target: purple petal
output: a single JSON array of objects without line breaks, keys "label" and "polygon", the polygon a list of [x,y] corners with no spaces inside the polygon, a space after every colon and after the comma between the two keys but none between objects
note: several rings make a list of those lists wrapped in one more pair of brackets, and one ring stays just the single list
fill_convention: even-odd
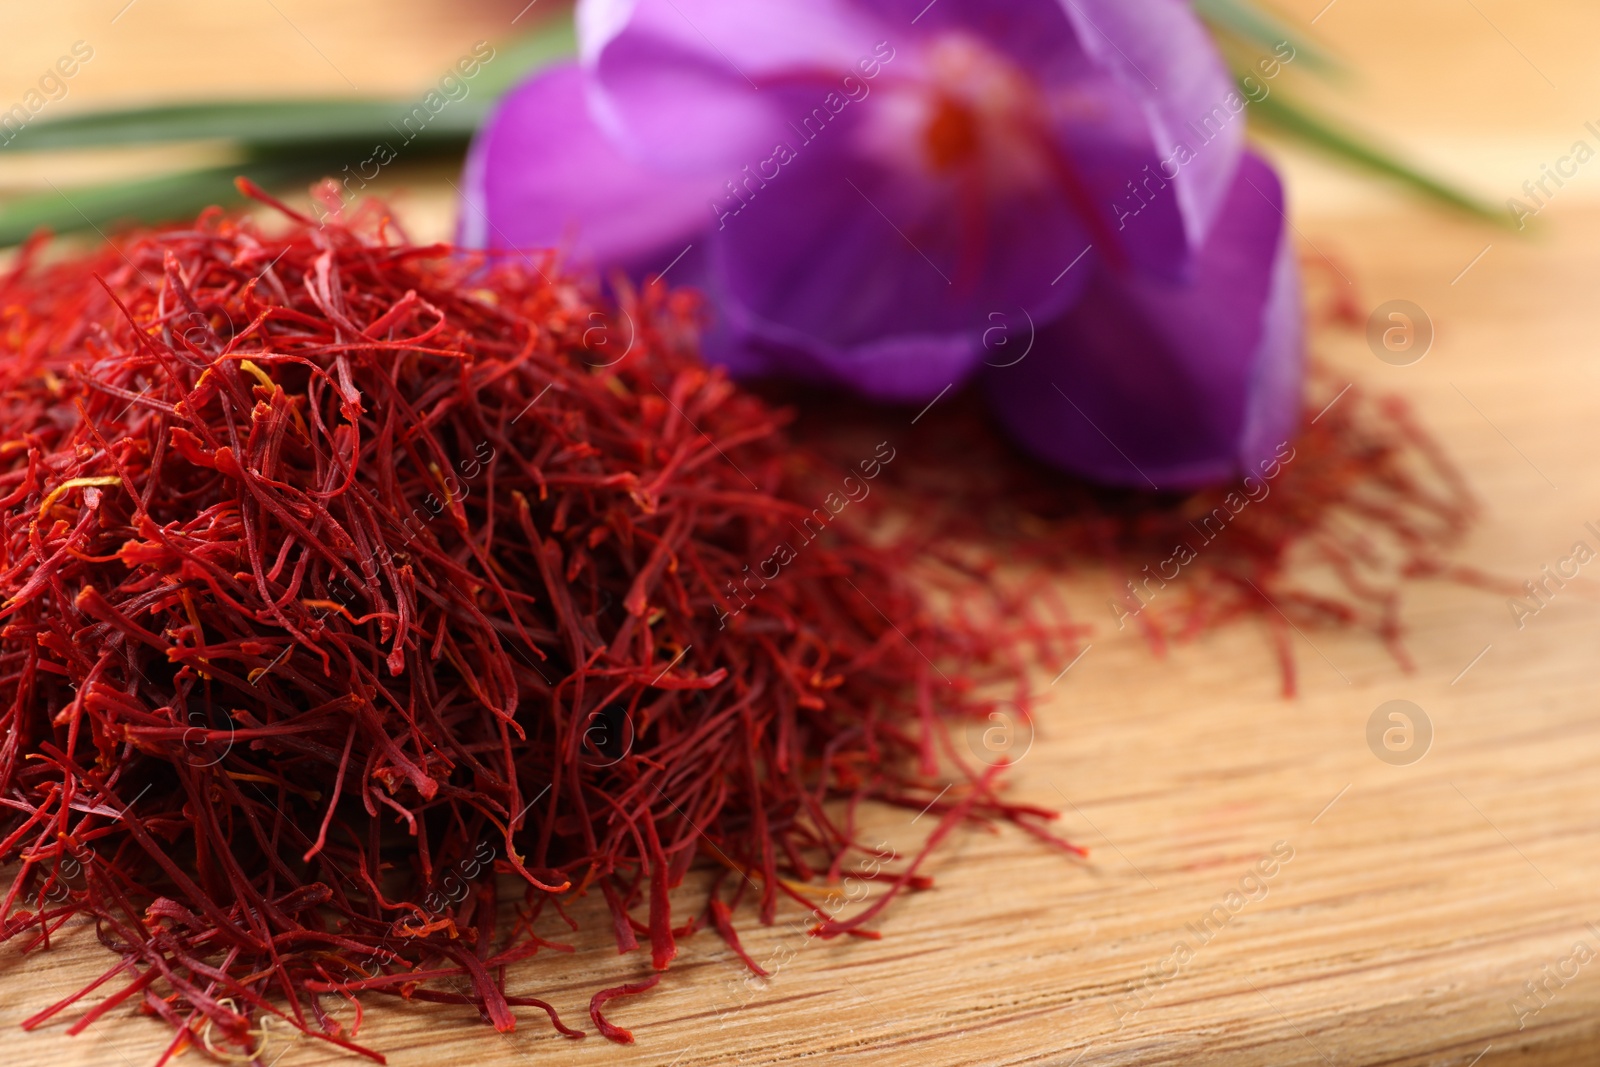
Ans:
[{"label": "purple petal", "polygon": [[1053,463],[1099,482],[1165,490],[1186,489],[1250,473],[1289,437],[1298,419],[1303,352],[1298,274],[1284,214],[1282,186],[1268,164],[1247,154],[1210,238],[1200,252],[1194,281],[1187,284],[1097,272],[1079,306],[1039,332],[1032,353],[1014,366],[985,371],[985,385],[1000,421],[1024,447]]},{"label": "purple petal", "polygon": [[917,40],[957,34],[975,37],[996,48],[1018,65],[1043,80],[1059,86],[1081,75],[1089,61],[1073,26],[1064,13],[1062,0],[1006,0],[1002,3],[981,3],[916,0],[876,0],[872,5],[886,26],[897,28],[890,42],[899,49],[915,48]]},{"label": "purple petal", "polygon": [[755,354],[715,353],[738,370],[844,384],[873,397],[920,401],[967,377],[981,360],[981,338],[999,314],[1020,323],[1029,316],[1048,321],[1070,304],[1090,276],[1087,268],[1063,274],[1071,259],[1059,250],[1083,244],[1081,223],[1058,198],[1025,192],[977,206],[966,224],[950,215],[960,196],[941,184],[887,171],[838,151],[850,130],[829,128],[812,144],[798,143],[795,158],[748,192],[711,235],[711,295],[736,336],[744,336]]},{"label": "purple petal", "polygon": [[796,83],[826,91],[887,37],[865,6],[841,0],[762,0],[756,3],[731,3],[726,0],[581,0],[577,12],[581,62],[592,77],[591,99],[600,123],[653,164],[675,169],[697,169],[710,164],[731,173],[767,149],[789,117],[806,113],[794,99]]},{"label": "purple petal", "polygon": [[[1142,104],[1150,129],[1158,176],[1171,180],[1185,230],[1191,247],[1199,248],[1230,194],[1243,143],[1245,105],[1212,40],[1188,0],[1060,0],[1089,54]],[[1142,170],[1126,177],[1140,185],[1146,177]]]},{"label": "purple petal", "polygon": [[967,379],[975,368],[982,352],[977,334],[969,332],[948,333],[919,332],[877,338],[851,346],[832,346],[804,333],[786,329],[750,315],[734,303],[722,301],[722,315],[704,341],[706,356],[740,378],[774,377],[789,381],[823,385],[844,385],[857,394],[886,402],[911,403],[924,401]]},{"label": "purple petal", "polygon": [[719,178],[712,175],[661,174],[628,158],[591,119],[585,103],[582,71],[574,64],[563,64],[542,73],[513,90],[499,104],[474,139],[464,170],[458,241],[465,246],[503,249],[562,248],[578,259],[603,266],[664,266],[715,219],[709,204]]},{"label": "purple petal", "polygon": [[734,3],[729,0],[580,0],[577,12],[582,61],[598,66],[607,50],[635,34],[657,45],[722,60],[731,73],[770,74],[821,63],[848,67],[863,46],[869,50],[885,26],[867,13],[871,5],[845,0],[764,0],[755,4]]}]

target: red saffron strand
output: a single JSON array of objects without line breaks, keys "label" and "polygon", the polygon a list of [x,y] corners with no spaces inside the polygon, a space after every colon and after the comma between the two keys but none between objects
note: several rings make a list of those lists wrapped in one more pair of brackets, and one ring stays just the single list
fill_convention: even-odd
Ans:
[{"label": "red saffron strand", "polygon": [[[1051,813],[1005,805],[994,776],[939,763],[950,722],[986,714],[985,685],[1016,682],[1005,636],[931,604],[895,557],[845,522],[817,527],[808,474],[819,462],[787,437],[788,415],[697,360],[695,298],[654,286],[603,304],[586,285],[506,262],[390,241],[379,209],[319,228],[290,212],[282,233],[209,211],[192,226],[131,235],[89,256],[45,265],[34,252],[0,282],[0,867],[14,869],[0,915],[0,940],[47,936],[73,918],[95,921],[127,982],[107,1005],[134,999],[178,1030],[175,1042],[228,1058],[253,1054],[268,1015],[319,1040],[382,1060],[357,1042],[361,991],[473,1006],[502,1031],[529,1007],[573,1037],[544,1000],[508,986],[508,964],[557,945],[533,929],[546,904],[570,925],[572,896],[599,891],[623,953],[649,940],[652,966],[664,971],[696,928],[712,926],[744,959],[728,904],[714,896],[700,915],[673,916],[677,887],[707,857],[742,873],[768,923],[794,886],[873,854],[856,830],[855,811],[869,799],[924,808],[957,776],[961,801],[941,818],[1005,819],[1040,835]],[[595,322],[631,323],[634,347],[620,363],[594,356]],[[597,995],[590,1012],[602,1035],[632,1040],[599,1012],[607,999],[651,989],[660,975]],[[509,884],[521,887],[522,918],[498,924],[493,913]],[[874,870],[890,892],[927,885],[921,874]],[[776,578],[768,561],[779,543],[792,549]],[[74,1005],[71,997],[29,1021],[37,1025]]]},{"label": "red saffron strand", "polygon": [[619,1043],[630,1044],[634,1042],[634,1036],[631,1031],[609,1022],[602,1014],[602,1008],[613,999],[640,994],[654,988],[661,979],[661,973],[655,973],[648,978],[639,982],[608,988],[595,993],[591,1000],[589,1009],[591,1018],[602,1036]]}]

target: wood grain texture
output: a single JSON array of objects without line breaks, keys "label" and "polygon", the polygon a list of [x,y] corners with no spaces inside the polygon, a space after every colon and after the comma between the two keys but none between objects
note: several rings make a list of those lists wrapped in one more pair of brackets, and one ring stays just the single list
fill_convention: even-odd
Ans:
[{"label": "wood grain texture", "polygon": [[[1016,832],[958,832],[932,864],[938,888],[904,899],[880,924],[884,940],[818,943],[786,924],[762,929],[745,915],[747,948],[777,974],[752,983],[713,935],[697,934],[655,993],[613,1005],[612,1018],[639,1034],[634,1047],[556,1037],[534,1012],[509,1036],[436,1005],[373,1003],[363,1035],[399,1067],[478,1064],[777,1064],[800,1060],[917,1065],[1461,1065],[1593,1063],[1600,1043],[1600,958],[1586,963],[1532,1015],[1511,1006],[1583,942],[1600,951],[1600,835],[1597,604],[1574,586],[1519,630],[1502,598],[1438,583],[1413,586],[1406,613],[1417,670],[1407,675],[1368,638],[1323,632],[1295,638],[1303,695],[1285,702],[1263,633],[1246,628],[1215,635],[1159,659],[1111,624],[1093,577],[1070,588],[1097,629],[1090,652],[1053,686],[1034,741],[1012,775],[1015,798],[1060,809],[1064,831],[1093,850],[1088,862],[1067,862]],[[1404,297],[1428,309],[1439,335],[1426,360],[1405,369],[1377,362],[1357,335],[1320,339],[1328,360],[1353,381],[1406,394],[1463,467],[1485,503],[1485,518],[1457,557],[1521,582],[1562,557],[1600,515],[1600,372],[1595,361],[1600,224],[1595,175],[1581,175],[1553,199],[1533,240],[1469,225],[1287,153],[1297,230],[1309,257],[1327,256],[1361,291],[1362,307]],[[1574,0],[1527,10],[1510,3],[1337,1],[1313,29],[1364,74],[1353,98],[1391,138],[1501,200],[1569,147],[1600,109],[1595,10]],[[460,17],[420,4],[383,23],[375,3],[207,9],[206,34],[251,49],[204,56],[183,80],[157,59],[194,46],[180,4],[143,0],[110,29],[106,3],[6,12],[7,93],[24,88],[35,59],[105,23],[98,97],[153,91],[337,90],[343,83],[306,45],[315,40],[351,79],[391,89],[404,79],[358,37],[371,18],[419,80],[522,5],[478,5]],[[47,955],[0,950],[0,1062],[27,1067],[144,1067],[168,1038],[164,1026],[118,1011],[75,1039],[56,1026],[24,1036],[15,1024],[99,974],[107,957],[81,929]],[[617,957],[592,909],[573,958],[537,958],[514,972],[512,985],[548,998],[576,1024],[594,988],[643,976],[644,960]],[[1367,718],[1388,699],[1413,700],[1433,723],[1432,750],[1412,766],[1385,765],[1366,746]],[[417,228],[443,230],[447,188],[426,176],[401,174],[396,186],[415,190]],[[931,820],[877,811],[872,827],[902,855],[915,848]],[[321,1047],[278,1036],[282,1067],[337,1061]],[[1284,13],[1303,28],[1325,2],[1294,2]],[[1205,942],[1195,932],[1219,905],[1229,917]],[[1250,873],[1277,849],[1271,877]],[[1065,664],[1040,666],[1045,683]]]}]

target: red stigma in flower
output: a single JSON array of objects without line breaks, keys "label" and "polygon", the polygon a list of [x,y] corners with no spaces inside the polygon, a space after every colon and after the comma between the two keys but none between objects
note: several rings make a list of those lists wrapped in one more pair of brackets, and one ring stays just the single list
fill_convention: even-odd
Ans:
[{"label": "red stigma in flower", "polygon": [[924,133],[924,145],[933,168],[944,173],[976,158],[980,150],[980,138],[976,117],[970,108],[947,96],[941,96]]}]

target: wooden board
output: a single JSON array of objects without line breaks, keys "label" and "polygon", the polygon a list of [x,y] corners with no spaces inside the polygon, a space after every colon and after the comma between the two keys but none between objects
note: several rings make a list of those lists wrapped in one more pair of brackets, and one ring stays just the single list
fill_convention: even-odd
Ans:
[{"label": "wooden board", "polygon": [[[1600,953],[1600,833],[1597,605],[1573,586],[1519,630],[1503,599],[1443,584],[1417,584],[1407,602],[1416,672],[1406,675],[1368,638],[1319,632],[1296,640],[1303,695],[1285,702],[1264,635],[1248,628],[1213,636],[1160,660],[1101,616],[1091,650],[1055,684],[1033,743],[1013,774],[1015,797],[1061,810],[1064,831],[1094,851],[1089,862],[1069,863],[1018,833],[958,833],[932,864],[938,889],[905,899],[881,924],[884,940],[817,943],[789,925],[746,929],[746,946],[777,973],[753,983],[711,935],[696,936],[657,991],[612,1012],[640,1036],[634,1047],[556,1037],[536,1018],[503,1037],[443,1007],[374,1005],[364,1034],[396,1064],[773,1064],[803,1059],[914,1065],[996,1064],[1463,1065],[1592,1063],[1600,1036],[1600,959],[1574,960],[1576,942]],[[1595,361],[1600,213],[1593,175],[1580,174],[1542,211],[1536,240],[1464,223],[1288,154],[1297,230],[1308,254],[1329,256],[1360,290],[1363,308],[1401,297],[1423,305],[1438,327],[1433,351],[1409,368],[1378,362],[1358,336],[1325,340],[1328,358],[1354,381],[1407,394],[1471,477],[1486,515],[1459,558],[1522,582],[1563,557],[1600,517],[1600,372]],[[1600,112],[1596,11],[1571,0],[1529,11],[1509,2],[1337,0],[1308,32],[1340,48],[1366,77],[1353,98],[1391,138],[1501,200],[1566,151]],[[94,34],[102,67],[86,69],[73,104],[126,92],[349,91],[342,79],[394,91],[396,54],[419,82],[522,5],[416,6],[385,22],[376,3],[208,8],[198,36],[180,4],[142,0],[112,24],[109,4],[21,5],[4,13],[8,100],[72,40]],[[80,933],[46,956],[0,951],[0,1060],[25,1067],[149,1064],[166,1038],[165,1027],[118,1011],[74,1039],[59,1026],[23,1036],[16,1022],[87,982],[105,956]],[[644,961],[618,958],[594,923],[572,959],[535,959],[513,979],[579,1021],[592,989],[643,975]],[[1412,700],[1432,723],[1432,747],[1419,762],[1391,766],[1368,748],[1367,721],[1382,702]],[[917,845],[929,822],[880,811],[873,826],[902,855]],[[99,164],[90,159],[0,171],[0,185],[69,178]],[[444,226],[440,185],[409,175],[420,228]],[[323,1048],[278,1036],[283,1067],[332,1061]],[[1303,31],[1325,2],[1296,2],[1283,10]]]}]

